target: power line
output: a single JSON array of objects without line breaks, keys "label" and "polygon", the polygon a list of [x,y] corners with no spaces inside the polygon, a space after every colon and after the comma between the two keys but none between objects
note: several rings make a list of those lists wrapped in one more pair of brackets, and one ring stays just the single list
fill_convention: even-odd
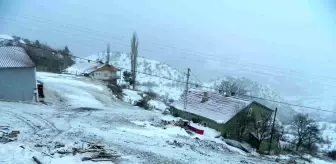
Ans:
[{"label": "power line", "polygon": [[[258,99],[272,102],[286,105],[293,106],[297,107],[310,109],[322,111],[327,112],[336,113],[333,111],[325,110],[323,109],[306,106],[301,105],[297,104],[293,104],[282,101],[278,101],[264,98],[260,97],[243,94],[240,94],[240,96],[243,96],[248,97],[254,99]],[[182,83],[187,83],[184,81],[178,80],[162,76],[148,73],[139,71],[136,72],[139,73],[155,77],[162,78],[168,80],[174,81]],[[71,57],[80,59],[85,60],[89,62],[92,62],[101,63],[93,60],[87,59],[73,55],[69,54],[65,54],[59,53],[60,54]],[[201,87],[202,88],[210,89],[215,91],[219,91],[219,90],[213,87],[209,87],[202,85],[194,84],[190,83],[190,84]],[[26,46],[28,46],[44,50],[47,51],[54,52],[56,52],[49,49],[39,47],[32,45],[26,44]],[[120,67],[116,67],[119,69],[127,70],[129,71],[131,70],[126,68]],[[3,39],[7,39],[5,38],[0,38]],[[200,89],[198,88],[193,88],[196,89]]]},{"label": "power line", "polygon": [[[276,71],[282,74],[287,76],[300,77],[307,77],[312,78],[312,77],[318,80],[324,80],[322,81],[330,80],[334,82],[336,82],[336,78],[334,77],[329,77],[317,75],[310,76],[304,73],[293,70],[291,70],[288,72],[279,71],[280,68],[272,67],[272,66],[256,64],[251,62],[245,62],[245,63],[253,65],[256,65],[253,67],[256,68],[255,66],[264,67],[268,68],[268,70],[272,69],[276,69]],[[203,58],[210,59],[218,61],[221,61],[229,63],[234,63],[236,64],[238,62],[242,63],[244,61],[240,61],[236,59],[233,59],[225,57],[220,57],[229,60],[222,60],[214,58],[206,57]],[[274,74],[270,73],[262,72],[258,72],[249,70],[249,74],[251,72],[256,72],[258,75],[262,74],[266,76],[272,75],[270,76],[275,76]],[[190,52],[190,51],[184,54],[205,54],[206,56],[210,56],[209,55],[208,53],[196,52]],[[109,42],[106,40],[99,39],[97,38],[89,37],[86,35],[84,36],[87,37],[87,38],[99,40],[105,42]],[[140,48],[140,50],[157,53],[157,52],[147,49]],[[18,20],[2,17],[0,17],[0,18],[18,22]],[[190,59],[204,63],[204,60],[198,60],[193,57],[194,58],[190,58]],[[66,33],[66,31],[64,31],[57,29],[51,29],[60,32]],[[240,67],[252,67],[250,66],[245,64]],[[328,86],[332,87],[336,87],[336,86],[331,85],[329,84],[325,84]],[[128,47],[128,45],[123,44],[120,46]],[[220,64],[220,66],[224,66],[226,65]],[[277,77],[280,78],[285,78],[283,77]],[[82,36],[83,35],[77,34],[78,35]],[[244,71],[240,69],[238,69],[241,71]],[[187,56],[182,56],[185,57],[189,57]],[[212,56],[216,56],[214,55],[212,54]],[[295,73],[296,75],[292,74]],[[265,70],[265,68],[262,69]],[[270,70],[273,71],[275,70]]]}]

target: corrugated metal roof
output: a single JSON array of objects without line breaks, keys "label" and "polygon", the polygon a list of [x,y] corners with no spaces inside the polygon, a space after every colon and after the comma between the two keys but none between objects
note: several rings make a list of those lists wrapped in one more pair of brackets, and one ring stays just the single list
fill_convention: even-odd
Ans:
[{"label": "corrugated metal roof", "polygon": [[184,94],[182,95],[180,100],[176,101],[171,105],[175,107],[176,108],[182,110],[208,118],[215,121],[219,123],[225,123],[231,119],[235,114],[243,109],[252,103],[252,102],[248,100],[244,100],[233,97],[226,97],[214,92],[207,92],[207,97],[209,98],[205,101],[202,101],[204,96],[204,92],[190,91],[189,90],[188,96],[187,103],[188,101],[187,107],[185,110],[183,107],[183,103],[184,105],[185,98]]},{"label": "corrugated metal roof", "polygon": [[0,68],[9,68],[28,67],[35,67],[35,65],[34,63],[27,54],[23,48],[19,47],[0,47]]}]

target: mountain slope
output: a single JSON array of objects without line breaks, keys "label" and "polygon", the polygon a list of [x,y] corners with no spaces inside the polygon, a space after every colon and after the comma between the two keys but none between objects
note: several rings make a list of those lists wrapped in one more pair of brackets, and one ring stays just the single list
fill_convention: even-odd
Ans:
[{"label": "mountain slope", "polygon": [[[139,85],[138,89],[143,90],[152,90],[162,96],[166,96],[174,99],[178,99],[185,88],[186,75],[173,68],[166,64],[153,60],[140,57],[138,59],[138,70],[137,81]],[[250,80],[245,78],[224,77],[208,83],[199,84],[202,86],[205,86],[209,88],[215,88],[220,84],[222,80],[227,80],[241,84],[247,88],[249,96],[260,97],[266,99],[278,101],[286,101],[269,88],[256,82]],[[273,109],[278,108],[278,115],[281,120],[286,123],[290,120],[293,115],[297,113],[294,109],[287,105],[280,104],[264,100],[256,99],[255,100],[264,104]],[[131,66],[130,55],[125,53],[116,52],[114,53],[110,53],[110,64],[119,67],[124,71],[130,71]],[[106,61],[106,53],[98,53],[85,58],[96,61]],[[192,78],[189,83],[197,83]],[[190,85],[190,88],[195,88],[195,85]],[[165,77],[169,79],[161,78],[160,77]],[[88,62],[86,61],[78,61],[81,62]],[[161,76],[158,77],[152,75]],[[200,86],[199,89],[203,89]],[[172,79],[174,80],[167,80]]]},{"label": "mountain slope", "polygon": [[[142,57],[138,57],[137,66],[137,70],[138,72],[137,77],[138,89],[143,90],[152,90],[157,93],[161,96],[164,96],[175,99],[178,99],[181,94],[185,88],[186,75],[168,65],[154,60],[148,59]],[[121,78],[122,76],[122,72],[126,71],[130,71],[131,65],[130,54],[118,52],[113,52],[115,53],[110,53],[110,61],[109,63],[121,69]],[[98,54],[93,54],[85,58],[91,60],[106,62],[106,53],[100,53]],[[86,61],[80,60],[77,62],[88,62]],[[124,83],[122,77],[120,83]],[[191,83],[197,83],[190,79]]]}]

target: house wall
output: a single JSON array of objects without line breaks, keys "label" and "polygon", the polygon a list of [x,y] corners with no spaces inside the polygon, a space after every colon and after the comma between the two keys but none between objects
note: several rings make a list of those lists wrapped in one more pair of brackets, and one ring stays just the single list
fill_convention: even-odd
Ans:
[{"label": "house wall", "polygon": [[36,73],[35,68],[1,68],[0,71],[0,99],[4,100],[15,101],[33,101],[35,96],[34,91],[37,88],[36,83]]},{"label": "house wall", "polygon": [[99,80],[106,80],[117,79],[117,77],[118,77],[116,72],[106,71],[97,71],[92,73],[91,72],[91,77],[92,77]]},{"label": "house wall", "polygon": [[[252,108],[252,116],[255,116],[258,121],[261,117],[261,113],[264,112],[271,112],[269,113],[273,112],[263,107],[253,103],[252,104],[248,106],[237,114],[225,124],[223,126],[222,131],[226,136],[230,138],[235,139],[237,138],[236,130],[238,126],[236,122],[240,121],[239,117],[248,117],[248,111],[251,106]],[[248,138],[248,133],[243,137],[246,139]],[[253,128],[250,126],[251,127],[246,127],[249,129]],[[231,133],[228,135],[226,135],[226,133]]]}]

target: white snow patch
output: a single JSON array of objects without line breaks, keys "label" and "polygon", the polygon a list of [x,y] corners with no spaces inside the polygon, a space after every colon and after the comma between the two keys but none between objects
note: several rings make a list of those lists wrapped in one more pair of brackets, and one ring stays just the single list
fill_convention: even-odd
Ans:
[{"label": "white snow patch", "polygon": [[167,107],[163,102],[156,100],[151,100],[148,102],[150,106],[154,108],[159,110],[164,111]]},{"label": "white snow patch", "polygon": [[124,97],[124,101],[129,103],[132,104],[133,104],[137,101],[141,100],[142,98],[139,94],[139,92],[128,89],[123,89]]},{"label": "white snow patch", "polygon": [[6,34],[0,34],[0,39],[12,40],[15,39],[11,36]]}]

